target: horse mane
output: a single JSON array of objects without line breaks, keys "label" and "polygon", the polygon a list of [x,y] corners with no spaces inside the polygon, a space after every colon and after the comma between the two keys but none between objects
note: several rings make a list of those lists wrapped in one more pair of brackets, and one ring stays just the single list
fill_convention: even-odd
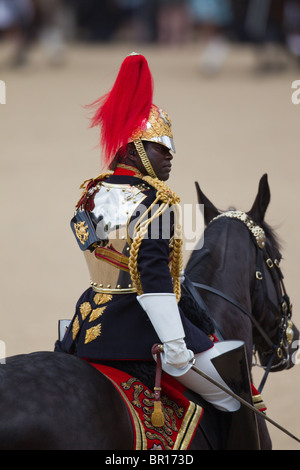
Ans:
[{"label": "horse mane", "polygon": [[[279,253],[280,253],[282,247],[282,243],[277,233],[276,234],[276,229],[272,227],[264,220],[262,222],[258,220],[257,219],[256,217],[251,215],[251,217],[255,223],[261,227],[264,231],[266,236],[267,242],[273,249]],[[237,209],[233,207],[229,207],[227,211],[236,211]],[[247,214],[250,215],[250,213]]]},{"label": "horse mane", "polygon": [[[281,249],[282,245],[281,241],[274,228],[269,225],[266,221],[259,222],[253,218],[254,222],[256,222],[264,231],[266,236],[267,244],[276,258],[281,259]],[[192,254],[187,261],[185,269],[187,274],[190,272],[197,276],[200,275],[202,267],[201,264],[201,260],[207,255],[209,250],[207,250],[205,244],[200,250],[196,249],[192,252]],[[222,218],[217,222],[222,224],[225,220],[229,221],[229,219]],[[208,232],[208,227],[211,225],[207,225],[204,234],[204,239]],[[219,231],[212,232],[218,237],[219,235]],[[229,210],[237,210],[232,207],[231,206]],[[212,240],[210,243],[214,243]]]},{"label": "horse mane", "polygon": [[[262,222],[258,220],[257,219],[256,217],[249,213],[248,214],[256,224],[260,226],[264,231],[266,236],[267,242],[271,247],[278,252],[280,252],[282,247],[282,243],[277,233],[276,234],[276,229],[272,227],[264,220]],[[233,207],[229,207],[228,211],[236,211],[237,209]]]},{"label": "horse mane", "polygon": [[261,227],[264,231],[266,235],[267,242],[271,245],[271,247],[279,253],[280,253],[282,247],[282,243],[279,237],[274,228],[272,228],[269,224],[264,221],[264,222],[260,224]]}]

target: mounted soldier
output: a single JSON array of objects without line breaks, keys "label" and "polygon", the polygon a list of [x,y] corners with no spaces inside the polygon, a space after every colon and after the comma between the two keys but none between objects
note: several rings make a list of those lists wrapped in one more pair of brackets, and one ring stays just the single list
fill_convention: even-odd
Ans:
[{"label": "mounted soldier", "polygon": [[[240,424],[240,402],[190,369],[194,365],[222,385],[227,386],[215,366],[216,361],[232,348],[232,342],[218,342],[211,331],[204,331],[193,323],[180,308],[182,261],[182,236],[178,210],[179,198],[165,183],[169,177],[175,150],[170,118],[164,110],[153,104],[153,79],[146,60],[142,55],[133,53],[124,60],[114,85],[110,92],[92,104],[96,108],[91,121],[91,127],[101,127],[101,141],[104,152],[103,164],[108,169],[98,176],[82,183],[83,192],[77,204],[71,226],[79,246],[86,258],[92,284],[81,296],[77,302],[75,314],[62,340],[56,343],[56,351],[67,352],[89,361],[116,365],[124,370],[137,370],[141,364],[153,370],[155,363],[152,352],[152,345],[159,343],[163,345],[161,356],[163,370],[230,418],[231,426],[235,421]],[[246,445],[249,429],[245,426],[238,426],[238,432],[246,434],[242,446]],[[256,430],[254,430],[255,439],[248,445],[252,448],[259,448]]]}]

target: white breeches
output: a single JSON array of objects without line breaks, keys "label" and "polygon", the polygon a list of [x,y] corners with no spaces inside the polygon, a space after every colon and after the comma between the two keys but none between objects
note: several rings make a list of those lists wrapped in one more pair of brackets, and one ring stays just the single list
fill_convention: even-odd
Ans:
[{"label": "white breeches", "polygon": [[[219,410],[232,412],[236,411],[240,408],[240,404],[238,401],[203,377],[199,375],[194,371],[190,369],[188,372],[183,375],[175,378],[187,388],[202,396],[205,400],[213,405]],[[195,367],[199,369],[212,378],[217,381],[225,387],[228,388],[228,387],[219,374],[210,359],[212,359],[229,350],[236,347],[236,342],[225,341],[227,342],[214,343],[214,345],[211,349],[195,355]]]}]

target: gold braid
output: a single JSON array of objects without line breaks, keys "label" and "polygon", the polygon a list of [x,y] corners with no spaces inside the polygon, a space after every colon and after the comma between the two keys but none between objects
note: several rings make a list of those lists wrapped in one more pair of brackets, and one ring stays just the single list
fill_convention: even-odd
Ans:
[{"label": "gold braid", "polygon": [[173,280],[173,288],[175,295],[176,293],[177,302],[179,302],[181,295],[181,285],[180,278],[183,268],[183,244],[182,227],[180,223],[181,218],[180,215],[180,207],[178,203],[174,205],[175,224],[174,229],[174,237],[173,252],[171,268],[171,273]]},{"label": "gold braid", "polygon": [[[176,295],[177,302],[179,302],[181,295],[180,275],[183,267],[182,244],[182,228],[180,224],[180,205],[179,207],[180,198],[173,192],[168,187],[165,183],[158,179],[148,176],[144,176],[142,179],[157,190],[156,198],[155,200],[139,220],[135,227],[130,251],[129,262],[129,270],[132,281],[139,296],[143,293],[140,277],[137,266],[137,259],[140,246],[147,232],[149,226],[152,221],[163,214],[163,213],[168,207],[173,206],[175,219],[174,222],[174,236],[173,253],[170,270],[173,280],[173,290]],[[161,202],[160,206],[151,217],[146,220],[142,221],[154,206],[157,202]]]}]

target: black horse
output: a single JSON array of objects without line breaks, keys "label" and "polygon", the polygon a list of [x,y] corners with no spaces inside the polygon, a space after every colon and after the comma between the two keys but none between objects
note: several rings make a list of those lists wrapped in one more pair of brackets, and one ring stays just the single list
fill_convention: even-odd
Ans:
[{"label": "black horse", "polygon": [[[98,450],[133,450],[134,435],[131,419],[126,405],[110,381],[92,366],[75,356],[56,352],[37,352],[30,354],[7,358],[6,363],[0,366],[0,449],[43,449],[70,450],[75,449]],[[298,332],[290,321],[290,306],[284,307],[283,302],[288,300],[285,294],[279,296],[279,285],[281,281],[281,273],[278,264],[280,257],[277,243],[273,233],[265,224],[264,217],[270,198],[267,176],[263,176],[254,205],[248,214],[254,222],[262,227],[266,235],[266,248],[257,250],[253,234],[242,220],[222,216],[198,188],[199,202],[205,204],[205,219],[208,226],[205,232],[205,241],[202,249],[194,251],[186,267],[186,273],[198,290],[201,284],[201,294],[215,322],[216,328],[227,339],[238,339],[245,342],[250,365],[253,346],[257,349],[261,362],[272,371],[292,367],[291,356],[292,351],[291,330],[298,339]],[[200,425],[189,449],[213,449]],[[265,423],[260,420],[259,425],[262,449],[269,449],[271,445]],[[275,271],[263,261],[258,275],[258,253],[263,252],[267,249]],[[214,293],[203,288],[204,281],[207,287],[217,289]]]},{"label": "black horse", "polygon": [[[261,364],[267,370],[259,388],[261,390],[269,373],[288,369],[294,366],[293,355],[298,346],[299,330],[291,323],[292,307],[284,286],[282,273],[279,264],[281,259],[280,246],[277,236],[264,220],[266,211],[270,202],[270,191],[266,173],[260,180],[258,192],[254,204],[248,213],[233,210],[221,213],[203,193],[197,183],[198,203],[204,205],[204,215],[206,227],[203,248],[192,253],[185,270],[187,275],[199,292],[206,306],[213,316],[216,328],[223,339],[239,339],[245,343],[249,366],[251,365],[253,352],[257,354]],[[265,422],[258,416],[258,424],[262,449],[271,449],[271,443]]]}]

